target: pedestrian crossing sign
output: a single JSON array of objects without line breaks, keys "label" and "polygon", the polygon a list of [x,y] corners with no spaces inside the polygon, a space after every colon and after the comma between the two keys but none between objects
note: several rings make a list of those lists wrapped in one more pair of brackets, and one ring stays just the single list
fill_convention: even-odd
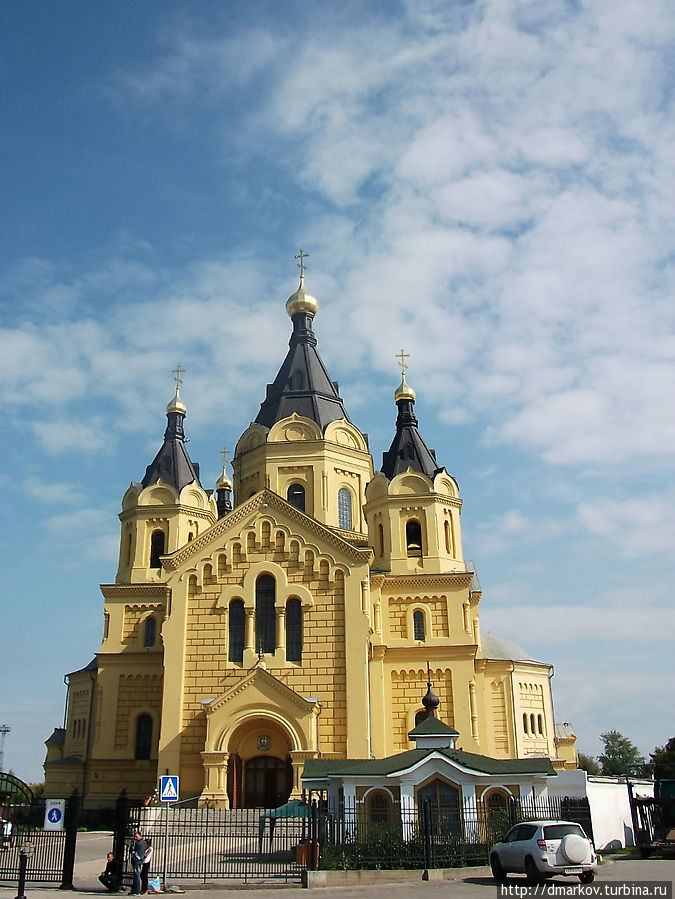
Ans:
[{"label": "pedestrian crossing sign", "polygon": [[160,777],[160,801],[165,802],[177,802],[179,798],[179,775],[166,775]]}]

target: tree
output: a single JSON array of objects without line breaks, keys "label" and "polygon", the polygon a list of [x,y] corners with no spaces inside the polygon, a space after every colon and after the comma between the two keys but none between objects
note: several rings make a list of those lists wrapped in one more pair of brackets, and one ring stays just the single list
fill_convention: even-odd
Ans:
[{"label": "tree", "polygon": [[601,775],[625,775],[627,768],[645,764],[644,757],[640,755],[637,747],[627,738],[615,729],[600,735],[605,750],[597,757],[601,767]]},{"label": "tree", "polygon": [[650,760],[654,767],[655,778],[661,780],[666,779],[675,778],[675,737],[671,737],[663,747],[656,747],[650,755]]},{"label": "tree", "polygon": [[578,754],[578,767],[586,771],[590,775],[599,775],[601,770],[599,765],[595,758],[580,752]]}]

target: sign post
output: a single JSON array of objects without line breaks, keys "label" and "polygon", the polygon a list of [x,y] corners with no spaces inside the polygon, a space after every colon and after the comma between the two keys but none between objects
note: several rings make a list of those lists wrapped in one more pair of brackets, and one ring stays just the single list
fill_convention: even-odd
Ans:
[{"label": "sign post", "polygon": [[64,828],[64,820],[66,799],[47,799],[45,807],[45,812],[43,828],[46,831],[62,831]]},{"label": "sign post", "polygon": [[165,831],[164,848],[163,871],[162,889],[166,892],[167,886],[168,846],[169,822],[169,805],[179,800],[179,775],[165,775],[160,777],[160,793],[159,798],[165,805]]}]

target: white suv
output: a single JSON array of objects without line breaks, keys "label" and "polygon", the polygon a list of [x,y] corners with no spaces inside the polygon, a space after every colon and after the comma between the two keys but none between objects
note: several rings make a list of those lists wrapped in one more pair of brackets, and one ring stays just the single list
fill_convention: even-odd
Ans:
[{"label": "white suv", "polygon": [[513,827],[500,842],[496,843],[490,850],[490,864],[494,878],[498,882],[504,882],[508,873],[526,873],[528,883],[538,883],[547,878],[556,875],[578,876],[581,883],[592,883],[597,869],[597,857],[592,843],[587,837],[582,827],[577,823],[565,821],[532,821],[521,823]]}]

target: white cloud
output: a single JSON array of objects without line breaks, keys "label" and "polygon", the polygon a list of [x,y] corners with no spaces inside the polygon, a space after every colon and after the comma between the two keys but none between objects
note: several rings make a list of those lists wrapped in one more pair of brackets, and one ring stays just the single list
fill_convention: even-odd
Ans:
[{"label": "white cloud", "polygon": [[594,500],[590,499],[580,504],[578,511],[580,525],[592,535],[603,538],[613,545],[618,555],[627,559],[672,552],[675,529],[675,491],[669,490],[658,494],[646,494],[626,499],[599,498]]}]

